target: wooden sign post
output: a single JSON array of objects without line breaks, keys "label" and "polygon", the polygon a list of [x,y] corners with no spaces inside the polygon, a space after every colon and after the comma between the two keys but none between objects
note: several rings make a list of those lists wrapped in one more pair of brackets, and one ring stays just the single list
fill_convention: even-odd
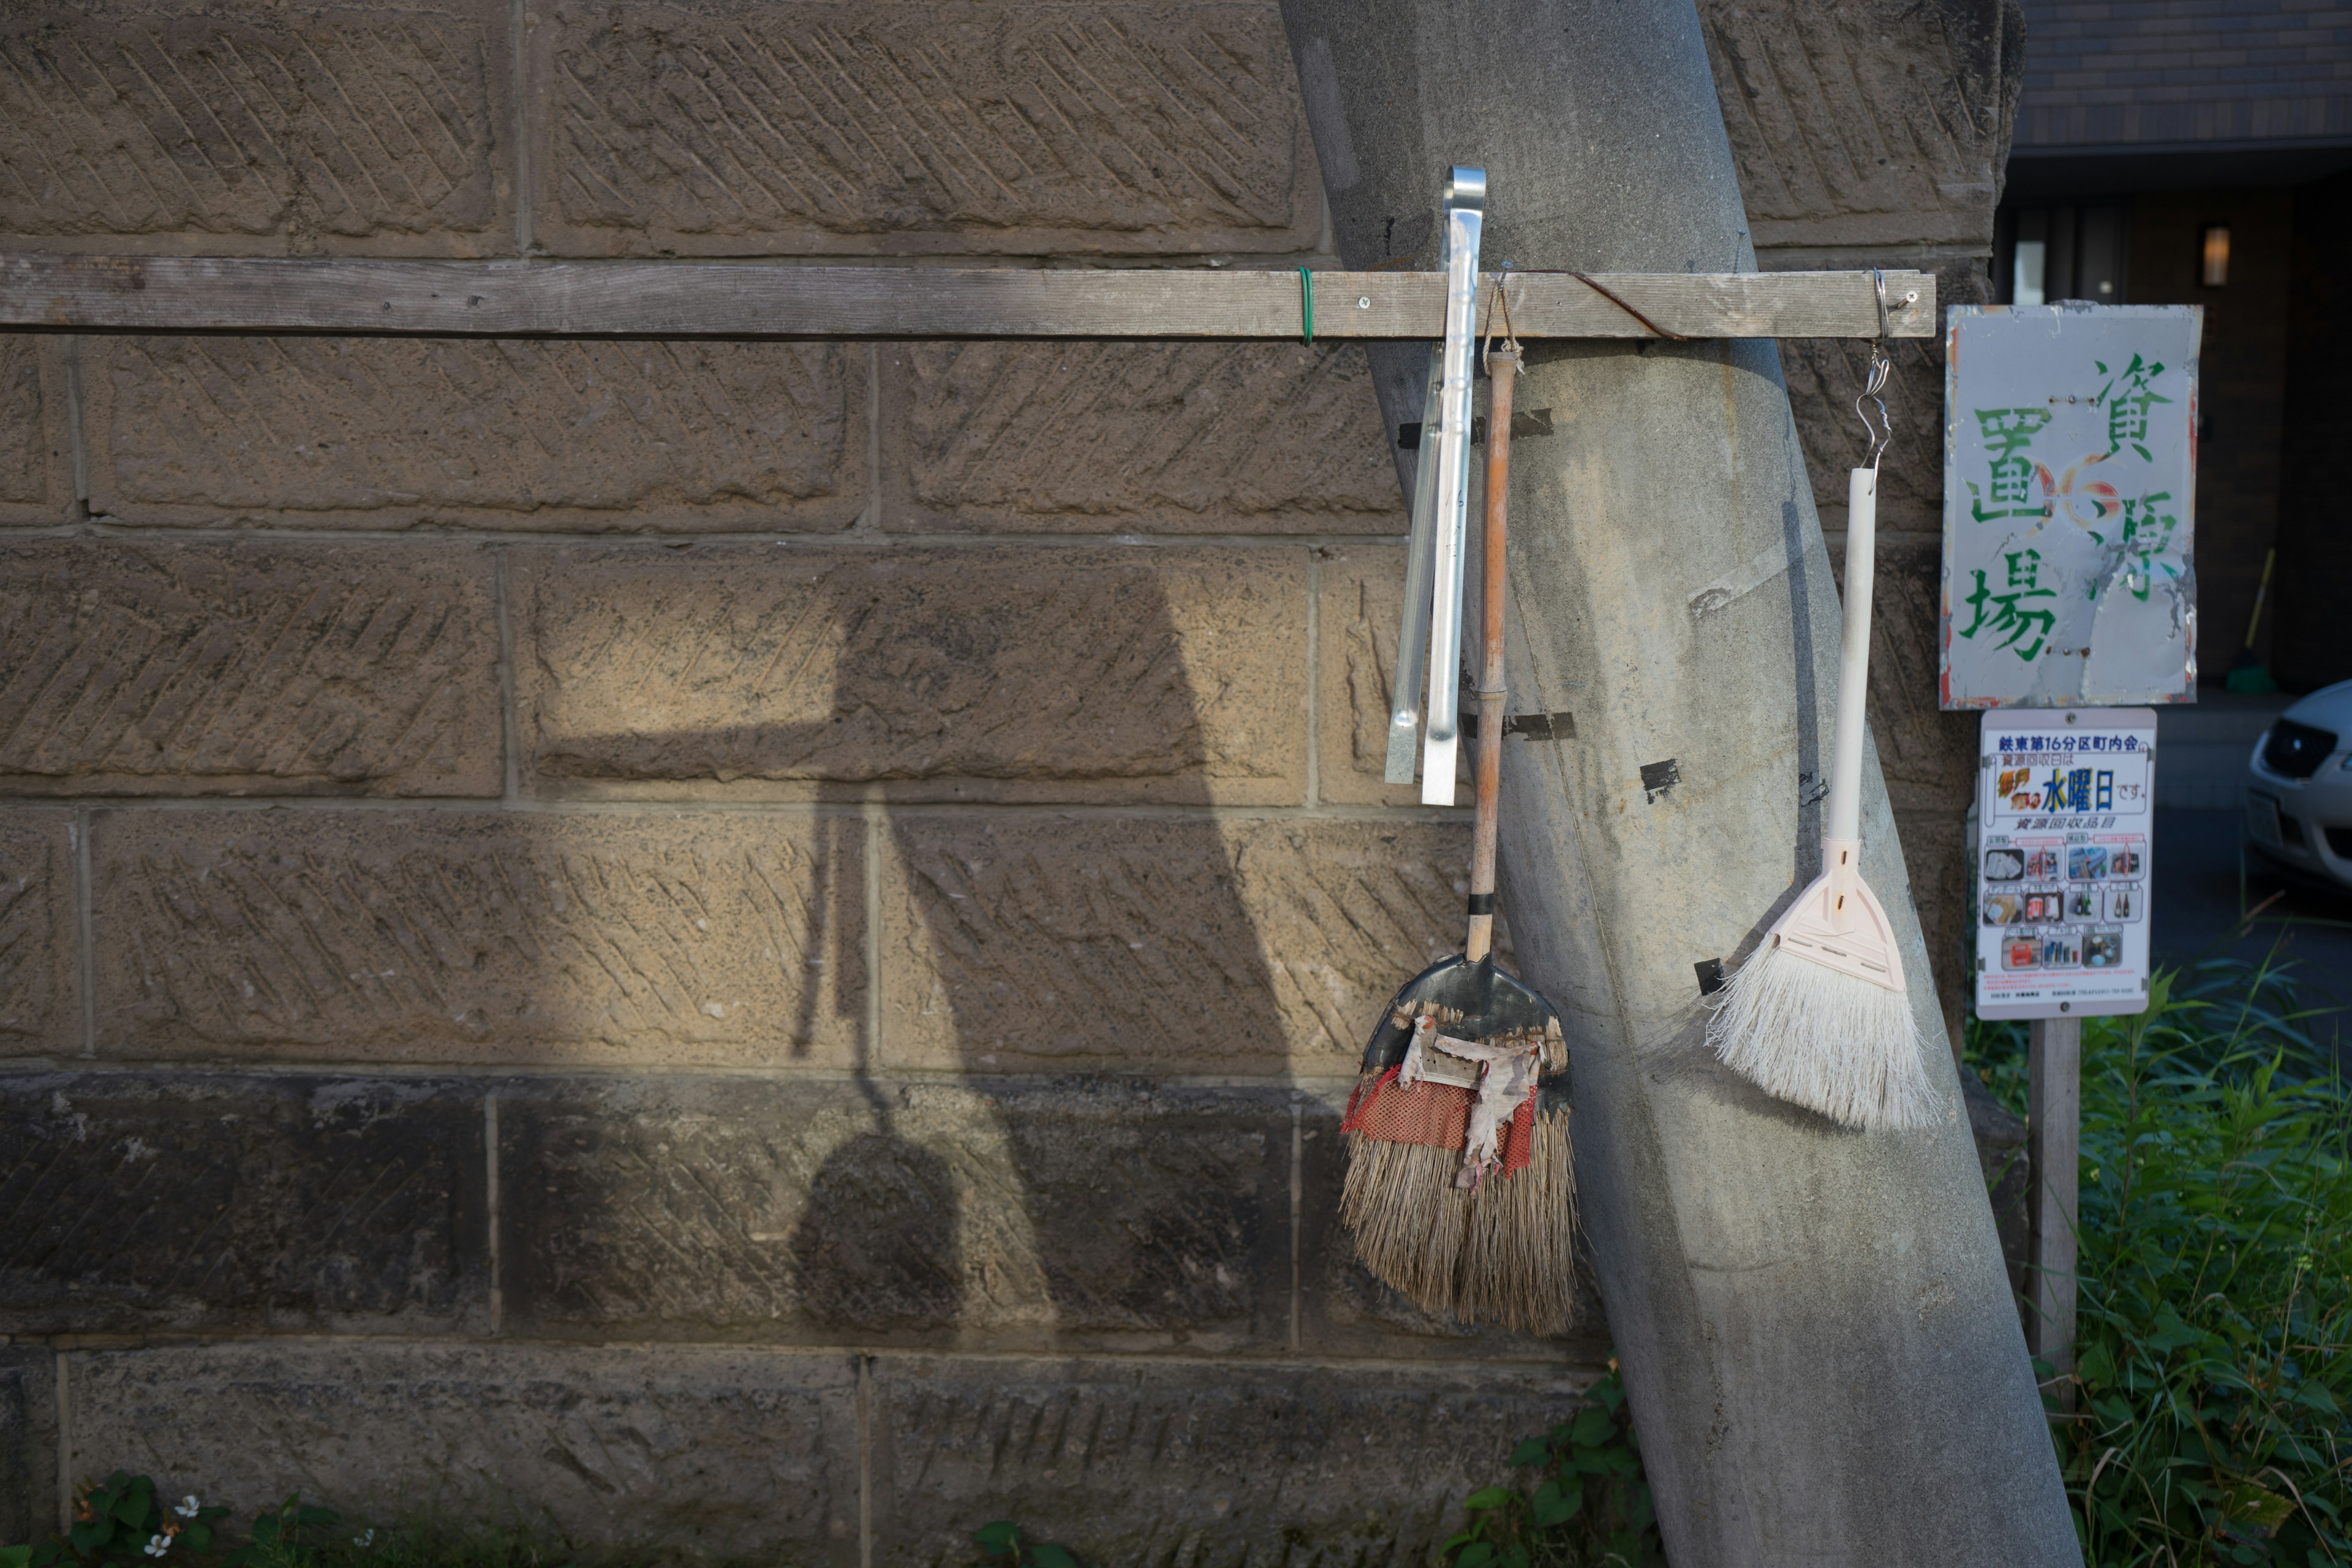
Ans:
[{"label": "wooden sign post", "polygon": [[2071,1411],[2074,1405],[2073,1364],[2077,1299],[2081,1019],[2072,1016],[2034,1019],[2030,1025],[2028,1153],[2034,1184],[2029,1205],[2030,1248],[2027,1286],[2030,1310],[2026,1326],[2029,1349],[2051,1366],[2061,1407]]}]

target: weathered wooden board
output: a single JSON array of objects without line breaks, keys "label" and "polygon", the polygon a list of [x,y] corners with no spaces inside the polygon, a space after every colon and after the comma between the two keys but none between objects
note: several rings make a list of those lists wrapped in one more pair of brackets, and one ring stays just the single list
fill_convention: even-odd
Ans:
[{"label": "weathered wooden board", "polygon": [[[467,262],[13,255],[0,258],[0,330],[45,331],[298,333],[564,338],[890,338],[1297,339],[1306,335],[1303,281],[1297,270],[948,268],[612,262]],[[1693,338],[1875,337],[1880,322],[1869,273],[1852,271],[1725,274],[1616,274],[1512,273],[1507,285],[1510,320],[1521,338],[1641,338],[1664,333]],[[1443,276],[1434,273],[1325,271],[1313,274],[1313,335],[1319,340],[1433,339],[1443,335]],[[1937,319],[1933,275],[1899,270],[1886,274],[1891,335],[1929,337]],[[1482,310],[1496,297],[1492,274],[1482,292]]]}]

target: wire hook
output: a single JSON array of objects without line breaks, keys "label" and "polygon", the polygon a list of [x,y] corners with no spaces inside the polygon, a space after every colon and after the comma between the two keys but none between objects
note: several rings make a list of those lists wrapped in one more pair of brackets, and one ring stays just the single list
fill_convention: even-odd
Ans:
[{"label": "wire hook", "polygon": [[1514,366],[1514,374],[1524,374],[1525,368],[1519,343],[1511,321],[1507,289],[1512,262],[1506,259],[1500,262],[1494,299],[1487,310],[1486,345],[1480,357],[1490,379],[1494,374],[1491,362],[1495,352],[1494,334],[1495,316],[1498,306],[1503,319],[1506,352],[1518,361]]},{"label": "wire hook", "polygon": [[[1877,310],[1878,337],[1873,342],[1863,389],[1854,401],[1855,413],[1864,427],[1869,448],[1865,464],[1875,472],[1893,435],[1891,421],[1882,394],[1890,377],[1893,363],[1886,348],[1889,330],[1885,279],[1882,269],[1871,269]],[[1878,418],[1875,426],[1863,405],[1865,398],[1876,405]]]}]

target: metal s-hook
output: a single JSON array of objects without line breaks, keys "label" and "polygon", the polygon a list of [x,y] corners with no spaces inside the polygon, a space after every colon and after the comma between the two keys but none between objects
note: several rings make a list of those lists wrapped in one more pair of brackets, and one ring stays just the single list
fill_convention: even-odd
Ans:
[{"label": "metal s-hook", "polygon": [[[1882,394],[1889,379],[1893,364],[1885,345],[1890,335],[1885,281],[1882,269],[1871,269],[1877,310],[1878,337],[1873,342],[1864,387],[1853,403],[1857,416],[1864,425],[1869,447],[1865,465],[1874,472],[1893,436],[1891,422]],[[1878,420],[1875,426],[1863,406],[1865,398],[1876,405]]]},{"label": "metal s-hook", "polygon": [[[1522,352],[1512,325],[1507,289],[1512,265],[1511,260],[1504,259],[1499,264],[1493,300],[1487,309],[1484,347],[1479,357],[1491,380],[1493,372],[1491,363],[1495,351],[1495,319],[1498,310],[1501,316],[1506,353],[1517,361]],[[1525,374],[1525,367],[1523,362],[1514,364],[1514,374]]]}]

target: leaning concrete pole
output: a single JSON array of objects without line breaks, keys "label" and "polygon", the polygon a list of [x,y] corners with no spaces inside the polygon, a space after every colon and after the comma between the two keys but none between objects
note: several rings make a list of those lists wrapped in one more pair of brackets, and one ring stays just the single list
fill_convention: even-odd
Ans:
[{"label": "leaning concrete pole", "polygon": [[[1518,406],[1551,410],[1557,436],[1514,442],[1512,709],[1574,714],[1572,736],[1506,746],[1502,901],[1523,967],[1564,1012],[1576,1050],[1576,1136],[1589,1237],[1676,1568],[1720,1564],[2063,1564],[2080,1560],[1975,1157],[1875,758],[1868,763],[1864,874],[1901,927],[1916,1012],[1949,1117],[1927,1134],[1861,1135],[1766,1098],[1721,1068],[1706,1047],[1697,963],[1738,959],[1819,867],[1819,790],[1834,710],[1840,611],[1773,344],[1656,342],[1536,347]],[[1402,256],[1435,265],[1432,195],[1445,163],[1484,165],[1490,179],[1484,257],[1533,269],[1711,271],[1754,267],[1728,147],[1692,0],[1281,0],[1344,259],[1356,268]],[[1390,426],[1418,417],[1422,349],[1380,352],[1374,371]],[[1940,454],[1896,447],[1889,462],[1929,464]]]}]

